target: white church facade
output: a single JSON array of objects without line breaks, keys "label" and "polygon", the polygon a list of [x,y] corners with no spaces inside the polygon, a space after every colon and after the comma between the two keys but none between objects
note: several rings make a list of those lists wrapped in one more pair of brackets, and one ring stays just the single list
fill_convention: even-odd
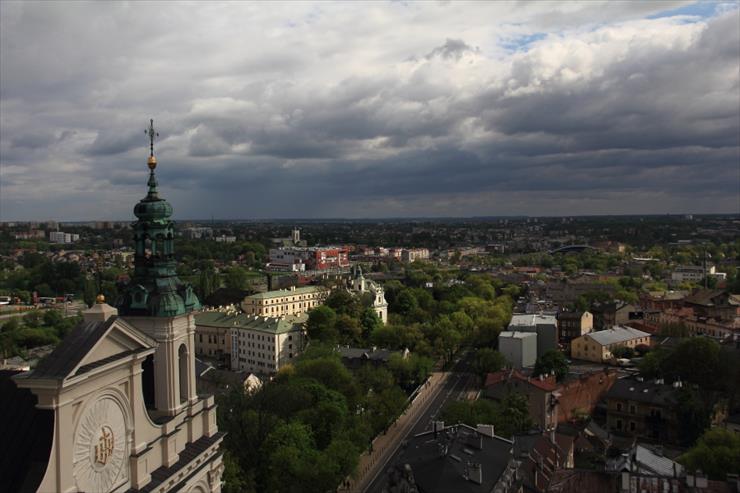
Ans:
[{"label": "white church facade", "polygon": [[133,225],[136,244],[135,273],[123,297],[112,308],[101,296],[93,307],[83,313],[84,319],[33,371],[0,376],[3,455],[0,459],[0,489],[20,492],[69,493],[220,492],[223,463],[219,448],[224,436],[217,430],[215,398],[196,394],[195,359],[195,323],[193,311],[201,307],[190,286],[176,278],[170,205],[158,196],[154,171],[157,159],[150,155],[149,193],[134,208],[139,221]]}]

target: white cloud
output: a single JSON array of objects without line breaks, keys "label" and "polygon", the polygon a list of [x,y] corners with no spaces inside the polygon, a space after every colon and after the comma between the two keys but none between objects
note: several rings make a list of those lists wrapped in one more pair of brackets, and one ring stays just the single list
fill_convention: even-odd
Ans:
[{"label": "white cloud", "polygon": [[[558,207],[542,201],[537,190],[570,190],[562,175],[586,167],[593,177],[579,186],[602,190],[602,197],[637,197],[630,205],[651,212],[650,190],[672,197],[667,203],[676,204],[686,195],[673,162],[678,148],[700,149],[694,161],[724,178],[735,169],[738,143],[738,9],[718,8],[716,17],[645,17],[681,6],[687,2],[377,3],[172,3],[5,3],[0,4],[0,220],[48,216],[92,218],[102,210],[114,217],[128,218],[131,203],[143,191],[145,148],[143,129],[151,115],[163,134],[159,148],[163,188],[183,200],[174,206],[180,217],[201,215],[200,201],[206,200],[217,216],[313,215],[399,215],[398,209],[460,214],[535,213],[578,209],[571,198]],[[692,199],[703,210],[726,210],[733,199],[724,182],[711,183],[725,195]],[[624,200],[600,201],[600,208],[627,211]],[[621,148],[618,165],[595,152]],[[629,177],[645,172],[656,180],[635,186]],[[503,193],[524,198],[510,201],[481,199]],[[104,200],[107,208],[80,206]],[[239,188],[233,198],[221,190]],[[245,206],[234,211],[235,199]]]}]

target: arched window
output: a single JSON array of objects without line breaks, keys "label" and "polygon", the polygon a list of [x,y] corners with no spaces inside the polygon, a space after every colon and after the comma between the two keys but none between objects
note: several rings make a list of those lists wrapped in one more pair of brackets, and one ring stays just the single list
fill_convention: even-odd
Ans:
[{"label": "arched window", "polygon": [[189,396],[188,353],[185,344],[181,344],[178,351],[179,373],[179,382],[180,402],[183,403],[187,401]]},{"label": "arched window", "polygon": [[146,409],[151,410],[155,409],[155,389],[154,366],[153,355],[149,355],[142,364],[142,384],[143,396]]},{"label": "arched window", "polygon": [[144,249],[143,253],[146,258],[148,258],[152,256],[153,252],[153,243],[151,239],[148,235],[144,235]]}]

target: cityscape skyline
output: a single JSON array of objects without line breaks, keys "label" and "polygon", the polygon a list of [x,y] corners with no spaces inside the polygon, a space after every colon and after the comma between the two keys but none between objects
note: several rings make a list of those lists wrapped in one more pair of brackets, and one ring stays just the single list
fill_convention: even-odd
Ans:
[{"label": "cityscape skyline", "polygon": [[320,3],[236,4],[103,4],[2,2],[0,16],[0,221],[53,220],[127,220],[146,180],[147,139],[142,131],[151,117],[162,135],[156,147],[163,194],[177,210],[175,218],[256,219],[370,219],[736,213],[740,212],[740,24],[736,2],[545,3],[335,4]]}]

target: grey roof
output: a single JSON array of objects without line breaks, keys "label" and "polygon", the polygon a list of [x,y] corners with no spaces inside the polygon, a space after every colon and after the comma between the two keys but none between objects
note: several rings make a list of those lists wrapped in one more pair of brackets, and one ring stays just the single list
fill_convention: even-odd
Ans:
[{"label": "grey roof", "polygon": [[552,315],[536,314],[514,314],[508,327],[533,327],[537,325],[557,325],[556,317]]},{"label": "grey roof", "polygon": [[628,455],[618,457],[608,463],[607,469],[618,472],[625,471],[631,471],[639,473],[668,477],[681,477],[684,473],[684,469],[682,465],[668,458],[656,453],[649,448],[641,444],[637,444]]},{"label": "grey roof", "polygon": [[22,375],[23,378],[36,378],[63,379],[69,376],[81,361],[107,331],[118,317],[112,316],[104,322],[97,321],[91,322],[82,322],[75,327],[46,358],[42,359],[31,373]]},{"label": "grey roof", "polygon": [[234,329],[248,329],[255,330],[272,334],[281,334],[296,330],[301,330],[303,323],[308,319],[305,313],[298,315],[292,315],[281,317],[271,317],[238,313],[231,314],[219,311],[205,311],[195,315],[195,320],[196,326],[201,326],[216,327]]},{"label": "grey roof", "polygon": [[341,347],[337,350],[342,358],[351,359],[358,359],[377,360],[388,361],[391,355],[395,353],[402,354],[402,351],[393,351],[386,349],[373,349],[345,347]]},{"label": "grey roof", "polygon": [[[449,426],[437,433],[430,431],[410,438],[398,462],[400,464],[410,464],[419,491],[427,493],[489,493],[506,470],[509,463],[512,459],[513,442],[497,436],[491,437],[481,433],[475,429],[466,425]],[[473,462],[482,466],[482,485],[464,477],[467,464]]]},{"label": "grey roof", "polygon": [[655,383],[651,381],[640,381],[629,378],[624,378],[616,381],[605,395],[606,399],[628,400],[662,406],[671,405],[674,400],[675,389],[670,385]]},{"label": "grey roof", "polygon": [[586,334],[586,335],[596,342],[602,345],[608,345],[622,343],[638,338],[649,337],[650,334],[630,327],[622,326],[615,326],[613,328]]}]

